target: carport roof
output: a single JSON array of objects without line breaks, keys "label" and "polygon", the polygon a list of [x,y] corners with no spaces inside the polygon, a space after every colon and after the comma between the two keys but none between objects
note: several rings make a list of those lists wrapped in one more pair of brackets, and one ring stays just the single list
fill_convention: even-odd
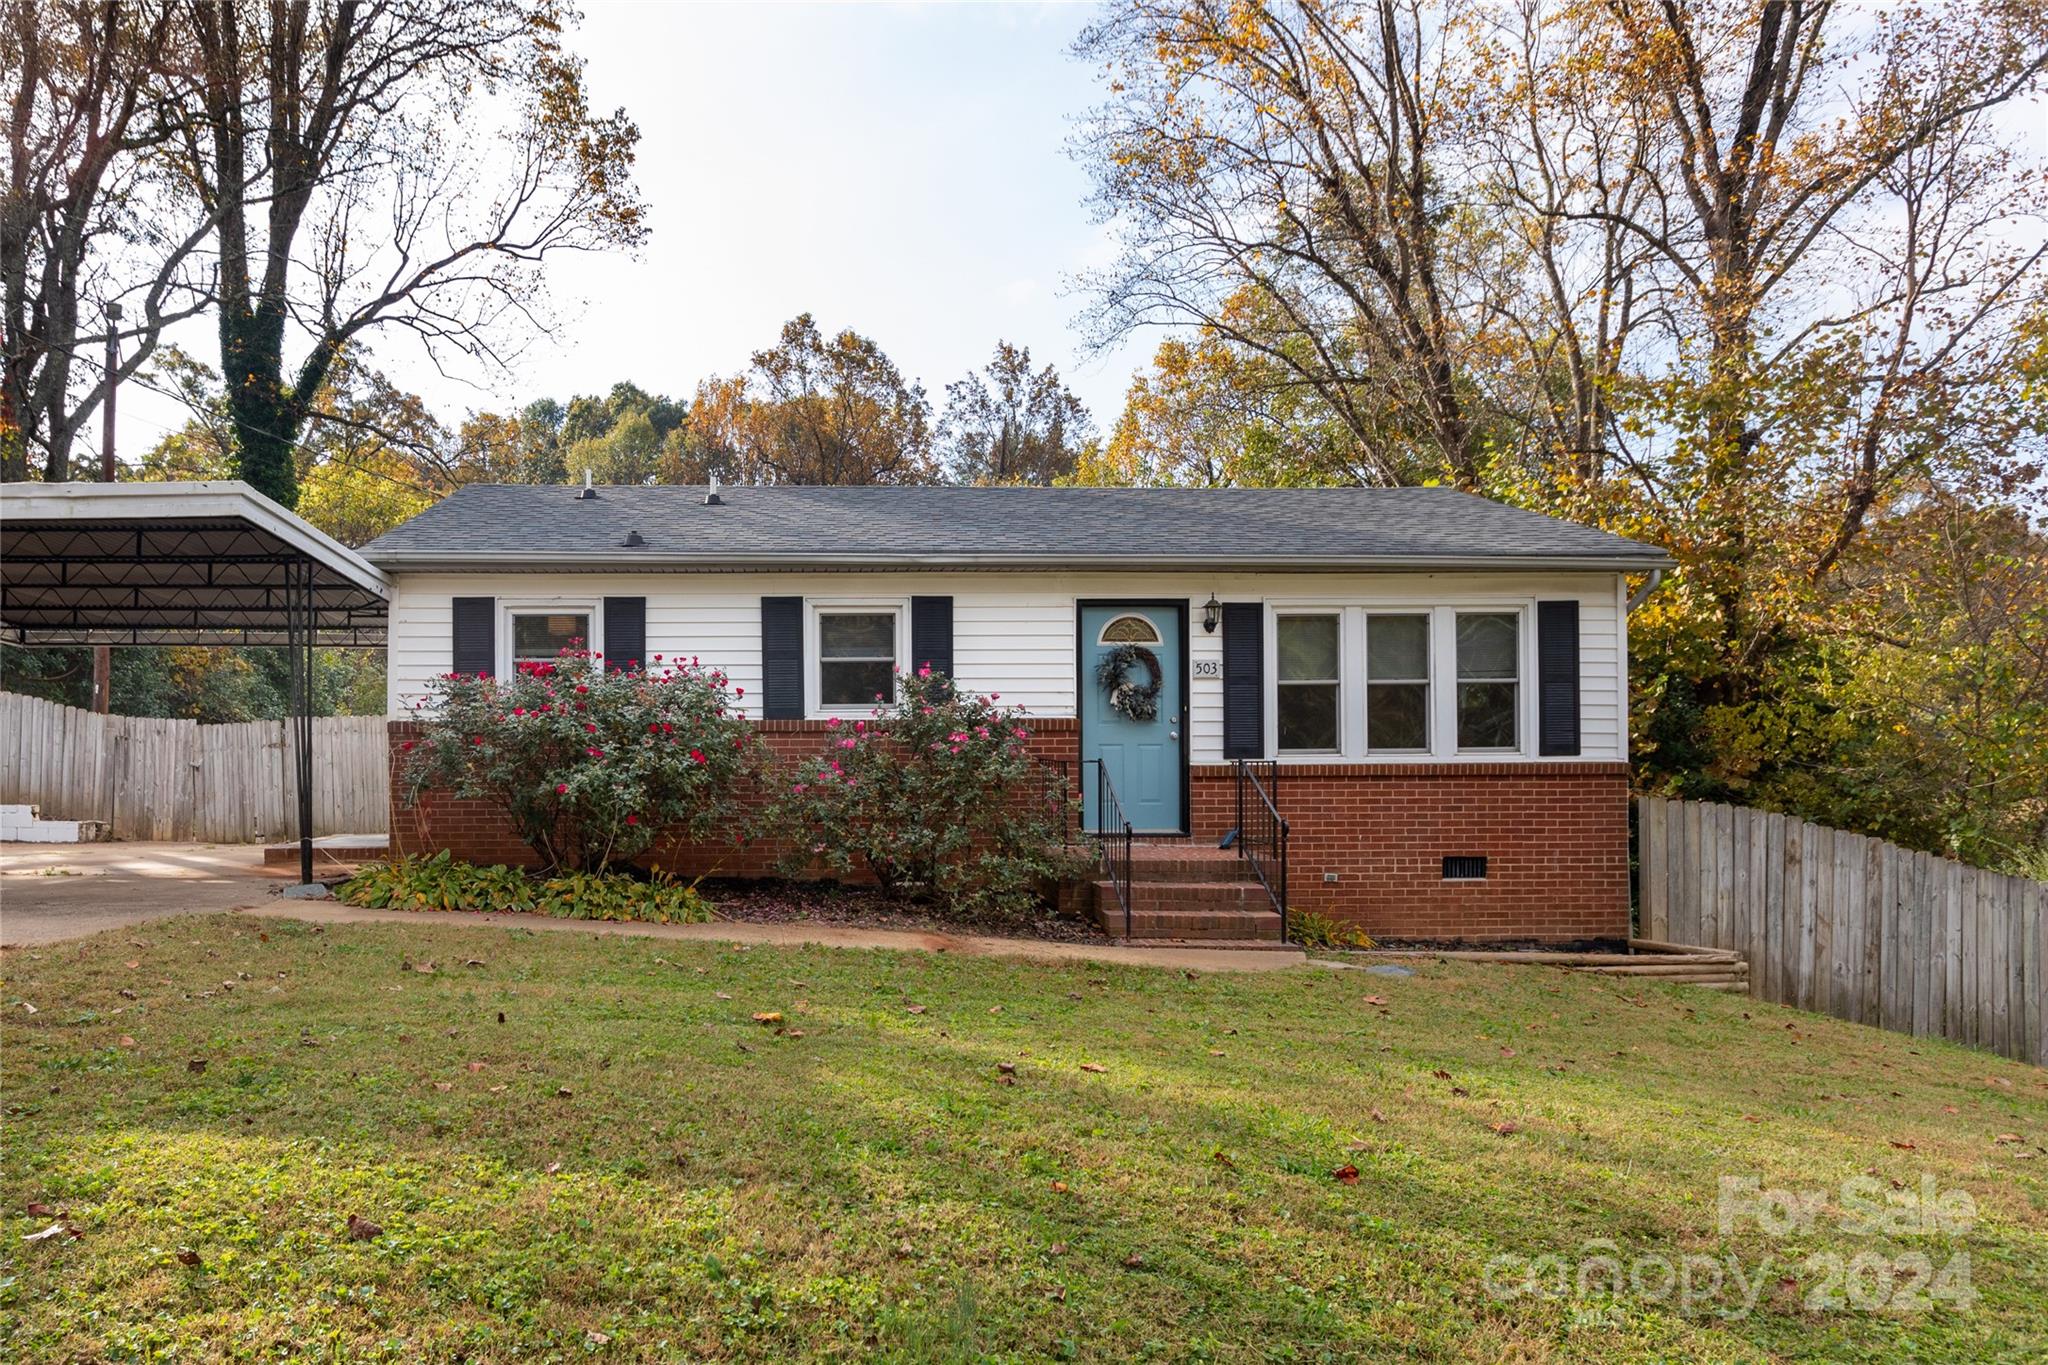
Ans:
[{"label": "carport roof", "polygon": [[239,481],[160,483],[0,484],[0,633],[14,644],[152,644],[277,645],[288,643],[292,589],[303,591],[309,574],[320,645],[378,645],[385,637],[389,590],[386,575],[349,549]]}]

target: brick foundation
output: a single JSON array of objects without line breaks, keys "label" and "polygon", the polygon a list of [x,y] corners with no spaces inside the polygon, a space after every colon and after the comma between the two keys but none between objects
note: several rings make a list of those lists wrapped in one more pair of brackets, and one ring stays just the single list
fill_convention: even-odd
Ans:
[{"label": "brick foundation", "polygon": [[[1626,938],[1629,931],[1628,842],[1629,769],[1625,763],[1538,762],[1510,764],[1317,764],[1284,766],[1279,780],[1278,807],[1290,824],[1290,902],[1295,909],[1314,910],[1356,923],[1374,937],[1571,940]],[[417,807],[407,807],[399,793],[400,745],[416,728],[409,722],[390,723],[393,782],[391,843],[394,854],[454,850],[458,857],[481,863],[532,864],[534,856],[488,806],[431,792]],[[664,841],[648,857],[678,875],[772,876],[779,850],[764,843]],[[1235,772],[1229,764],[1197,764],[1189,774],[1193,841],[1212,844],[1235,824]],[[1031,745],[1037,756],[1078,775],[1078,722],[1070,717],[1034,721]],[[757,722],[775,758],[786,760],[821,751],[828,731],[822,721]],[[1489,860],[1485,881],[1443,881],[1445,855],[1483,855]]]}]

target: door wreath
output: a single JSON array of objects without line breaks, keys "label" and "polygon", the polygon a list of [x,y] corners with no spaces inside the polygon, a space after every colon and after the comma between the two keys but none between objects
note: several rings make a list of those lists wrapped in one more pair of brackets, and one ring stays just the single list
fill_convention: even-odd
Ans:
[{"label": "door wreath", "polygon": [[[1110,649],[1102,658],[1096,672],[1096,683],[1108,691],[1110,708],[1132,721],[1145,722],[1156,719],[1164,678],[1163,668],[1155,653],[1142,645],[1123,644]],[[1135,682],[1127,676],[1131,669],[1143,667],[1149,676],[1146,682]]]}]

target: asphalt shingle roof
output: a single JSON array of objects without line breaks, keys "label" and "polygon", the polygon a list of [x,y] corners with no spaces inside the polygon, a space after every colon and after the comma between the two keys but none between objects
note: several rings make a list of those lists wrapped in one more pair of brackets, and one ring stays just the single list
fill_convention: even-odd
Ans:
[{"label": "asphalt shingle roof", "polygon": [[[361,556],[383,567],[605,568],[697,565],[771,567],[811,564],[1054,564],[1308,566],[1543,565],[1653,567],[1669,562],[1661,550],[1594,529],[1443,488],[1219,489],[726,486],[718,506],[706,506],[704,486],[599,487],[588,501],[567,486],[469,485],[361,549]],[[635,531],[644,544],[625,544]]]}]

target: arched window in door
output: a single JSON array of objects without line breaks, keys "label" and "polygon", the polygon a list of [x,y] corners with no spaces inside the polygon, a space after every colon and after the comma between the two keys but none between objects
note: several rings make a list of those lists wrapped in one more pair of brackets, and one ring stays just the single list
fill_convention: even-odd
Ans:
[{"label": "arched window in door", "polygon": [[1161,644],[1161,637],[1153,623],[1143,616],[1133,614],[1116,617],[1104,626],[1099,636],[1098,643],[1106,645],[1132,644],[1155,645]]}]

